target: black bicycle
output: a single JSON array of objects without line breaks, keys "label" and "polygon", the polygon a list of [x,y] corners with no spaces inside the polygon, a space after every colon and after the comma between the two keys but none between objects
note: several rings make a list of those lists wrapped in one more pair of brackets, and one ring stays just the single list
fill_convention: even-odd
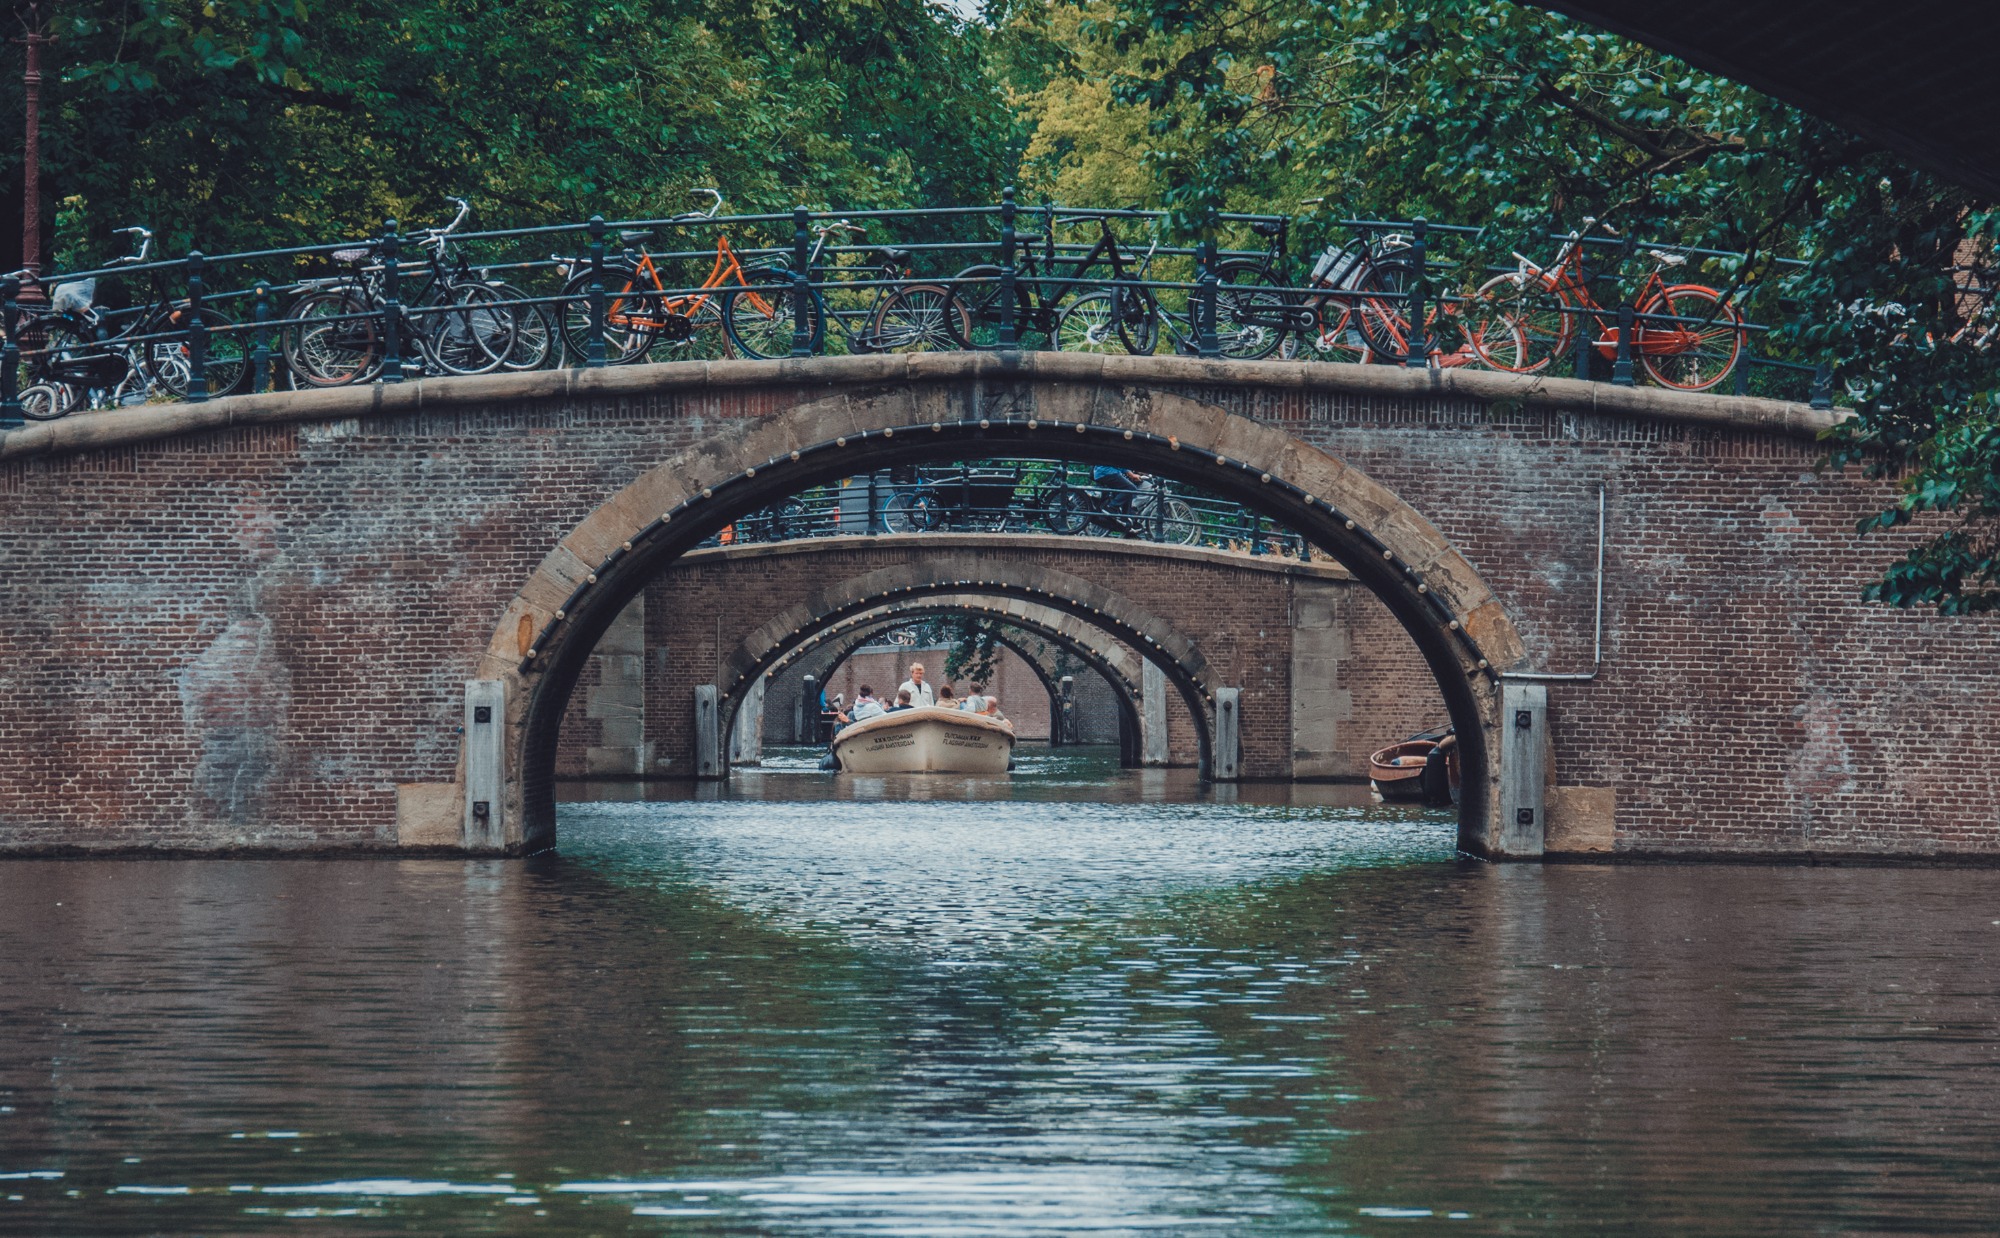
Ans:
[{"label": "black bicycle", "polygon": [[[193,317],[188,298],[171,293],[165,286],[162,266],[147,269],[148,296],[134,304],[122,277],[116,276],[43,284],[51,294],[48,310],[24,318],[18,329],[23,344],[18,383],[25,417],[50,421],[82,408],[101,408],[145,402],[156,397],[185,398],[191,382],[192,362],[187,336]],[[230,395],[244,388],[248,375],[247,347],[228,314],[205,304],[198,315],[208,332],[204,371],[205,387],[210,396]],[[115,230],[137,242],[137,251],[106,264],[115,267],[146,267],[151,257],[153,233],[142,226]],[[26,271],[15,273],[15,278],[32,279]]]}]

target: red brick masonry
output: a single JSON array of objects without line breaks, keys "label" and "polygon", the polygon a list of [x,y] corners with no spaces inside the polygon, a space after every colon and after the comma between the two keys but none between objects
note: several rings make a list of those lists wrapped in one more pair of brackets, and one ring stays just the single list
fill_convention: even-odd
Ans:
[{"label": "red brick masonry", "polygon": [[[772,363],[766,386],[660,387],[617,397],[564,394],[547,375],[425,384],[431,391],[306,393],[89,415],[10,434],[0,446],[0,561],[7,583],[0,634],[0,848],[99,847],[195,848],[391,846],[439,838],[398,833],[398,788],[458,778],[462,695],[510,602],[562,536],[636,477],[733,422],[825,397],[845,370]],[[1941,619],[1862,605],[1857,594],[1897,544],[1856,538],[1853,522],[1883,500],[1881,487],[1815,471],[1809,417],[1791,407],[1650,393],[1586,393],[1497,376],[1352,375],[1291,365],[1132,360],[1106,392],[1172,391],[1281,428],[1334,454],[1424,513],[1491,587],[1539,670],[1589,669],[1598,490],[1608,493],[1605,664],[1597,681],[1551,688],[1555,782],[1602,791],[1620,851],[1992,856],[2000,849],[2000,777],[1990,753],[2000,658],[2000,619]],[[1257,604],[1182,581],[1167,619],[1237,646],[1251,680]]]}]

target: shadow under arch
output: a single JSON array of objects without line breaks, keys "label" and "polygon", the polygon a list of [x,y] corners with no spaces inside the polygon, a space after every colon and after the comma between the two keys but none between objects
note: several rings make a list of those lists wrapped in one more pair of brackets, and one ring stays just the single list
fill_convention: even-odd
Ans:
[{"label": "shadow under arch", "polygon": [[1116,381],[1109,363],[1095,380],[1073,375],[1038,377],[1033,367],[1004,354],[969,378],[920,390],[914,380],[837,392],[721,429],[624,487],[560,540],[504,611],[481,668],[506,689],[505,825],[508,850],[533,852],[554,845],[556,740],[571,693],[594,645],[627,602],[656,574],[728,522],[807,487],[885,467],[1006,453],[1051,454],[1102,461],[1192,483],[1287,525],[1349,569],[1396,616],[1431,669],[1458,734],[1463,774],[1459,846],[1487,855],[1539,855],[1542,824],[1504,821],[1499,808],[1499,673],[1525,665],[1525,648],[1513,623],[1468,561],[1413,506],[1344,461],[1279,429],[1175,392]]},{"label": "shadow under arch", "polygon": [[[1043,639],[1071,654],[1110,685],[1120,713],[1121,761],[1128,766],[1138,765],[1140,753],[1142,673],[1139,655],[1122,656],[1115,635],[1101,628],[1091,628],[1105,639],[1105,644],[1091,644],[1072,630],[1083,622],[1054,608],[1010,600],[1006,607],[992,605],[993,594],[952,594],[911,604],[878,607],[836,622],[782,651],[771,651],[761,665],[760,674],[773,674],[811,654],[830,654],[833,667],[840,664],[876,634],[924,618],[946,615],[976,614]],[[1059,696],[1058,686],[1038,657],[1004,632],[996,633],[996,642],[1014,650],[1029,666],[1053,701]],[[740,714],[745,693],[738,693],[733,708]],[[736,716],[725,713],[733,724]]]}]

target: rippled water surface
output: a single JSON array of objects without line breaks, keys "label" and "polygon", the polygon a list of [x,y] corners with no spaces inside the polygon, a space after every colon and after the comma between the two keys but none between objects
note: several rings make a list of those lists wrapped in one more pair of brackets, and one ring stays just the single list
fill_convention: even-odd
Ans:
[{"label": "rippled water surface", "polygon": [[1990,1233],[2000,1228],[1999,875],[1983,869],[1489,866],[1455,858],[1444,816],[1370,805],[1350,791],[1241,790],[1223,803],[1170,776],[1109,773],[1100,755],[1041,755],[1009,782],[841,780],[781,759],[718,797],[566,805],[560,858],[547,861],[38,861],[0,865],[0,1233],[1103,1234],[1168,1232],[1541,1234]]}]

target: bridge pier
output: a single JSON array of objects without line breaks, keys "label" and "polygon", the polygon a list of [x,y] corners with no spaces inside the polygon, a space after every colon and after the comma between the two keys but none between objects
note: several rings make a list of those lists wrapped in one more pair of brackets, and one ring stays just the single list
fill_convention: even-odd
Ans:
[{"label": "bridge pier", "polygon": [[1236,687],[1220,687],[1215,693],[1210,779],[1220,783],[1235,782],[1243,777],[1241,742],[1241,690]]},{"label": "bridge pier", "polygon": [[1165,766],[1171,763],[1166,673],[1153,661],[1148,659],[1143,662],[1141,704],[1141,723],[1142,741],[1141,764],[1145,766]]}]

